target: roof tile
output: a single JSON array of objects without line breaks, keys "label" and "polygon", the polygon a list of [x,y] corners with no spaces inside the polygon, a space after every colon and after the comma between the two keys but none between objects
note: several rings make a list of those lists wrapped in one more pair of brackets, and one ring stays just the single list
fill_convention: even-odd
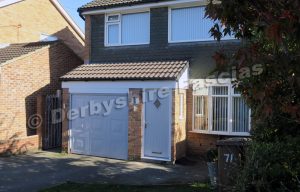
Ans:
[{"label": "roof tile", "polygon": [[6,47],[2,48],[0,48],[0,64],[2,64],[6,62],[22,56],[28,54],[37,50],[48,46],[51,44],[57,43],[59,41],[53,41],[51,42],[38,42],[28,43],[12,44]]},{"label": "roof tile", "polygon": [[167,1],[173,1],[171,0],[94,0],[84,5],[78,9],[80,13],[81,12],[87,10],[98,8],[96,9],[104,9],[108,8],[126,6],[139,4],[148,3],[158,2]]},{"label": "roof tile", "polygon": [[161,61],[147,61],[143,62],[118,63],[87,64],[85,64],[80,66],[72,71],[61,77],[62,80],[69,81],[94,80],[177,80],[184,70],[188,67],[189,63],[188,61],[169,61],[165,62]]}]

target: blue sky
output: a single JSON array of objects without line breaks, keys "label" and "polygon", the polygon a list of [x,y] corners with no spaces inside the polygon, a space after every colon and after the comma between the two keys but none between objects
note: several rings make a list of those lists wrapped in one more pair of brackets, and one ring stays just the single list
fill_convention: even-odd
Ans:
[{"label": "blue sky", "polygon": [[60,3],[68,13],[74,20],[82,30],[84,33],[84,22],[80,16],[79,15],[77,11],[78,8],[87,3],[93,1],[91,0],[59,0]]}]

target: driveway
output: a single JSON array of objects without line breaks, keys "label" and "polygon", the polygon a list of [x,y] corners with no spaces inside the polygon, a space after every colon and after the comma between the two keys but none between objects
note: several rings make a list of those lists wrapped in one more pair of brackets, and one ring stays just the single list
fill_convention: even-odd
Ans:
[{"label": "driveway", "polygon": [[28,192],[32,191],[36,191],[69,181],[73,182],[92,183],[102,183],[121,184],[142,185],[181,183],[189,183],[197,181],[206,181],[207,175],[205,164],[200,162],[194,165],[165,165],[149,163],[128,161],[115,160],[89,156],[62,154],[54,152],[44,152],[41,151],[24,155],[9,157],[0,157],[0,192],[14,191],[19,192],[24,191]]}]

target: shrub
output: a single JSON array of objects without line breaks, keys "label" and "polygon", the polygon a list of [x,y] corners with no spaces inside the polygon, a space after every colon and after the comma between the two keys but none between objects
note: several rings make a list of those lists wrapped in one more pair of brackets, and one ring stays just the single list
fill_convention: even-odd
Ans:
[{"label": "shrub", "polygon": [[292,138],[290,137],[285,139],[285,141],[267,142],[253,142],[248,148],[246,152],[246,161],[244,166],[241,170],[235,186],[235,191],[268,191],[272,192],[295,191],[300,191],[300,182],[299,178],[300,174],[300,138]]}]

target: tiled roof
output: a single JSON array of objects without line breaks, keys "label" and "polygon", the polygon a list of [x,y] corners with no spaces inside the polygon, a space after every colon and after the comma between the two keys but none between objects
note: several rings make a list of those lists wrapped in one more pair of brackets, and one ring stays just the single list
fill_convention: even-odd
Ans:
[{"label": "tiled roof", "polygon": [[54,42],[40,42],[28,43],[14,44],[10,44],[9,46],[2,48],[0,48],[0,64],[2,64],[6,62],[22,56],[28,54],[37,50],[45,47],[50,45],[51,44],[57,43],[57,41],[52,41]]},{"label": "tiled roof", "polygon": [[188,67],[189,63],[188,61],[155,61],[151,62],[143,62],[121,63],[113,63],[91,64],[85,64],[80,66],[72,71],[60,78],[66,81],[97,80],[176,80],[180,77],[184,70]]},{"label": "tiled roof", "polygon": [[167,1],[173,1],[171,0],[94,0],[84,5],[78,9],[79,11],[80,12],[91,9],[96,8],[102,9],[116,7],[126,6],[139,4],[148,3],[158,2]]}]

